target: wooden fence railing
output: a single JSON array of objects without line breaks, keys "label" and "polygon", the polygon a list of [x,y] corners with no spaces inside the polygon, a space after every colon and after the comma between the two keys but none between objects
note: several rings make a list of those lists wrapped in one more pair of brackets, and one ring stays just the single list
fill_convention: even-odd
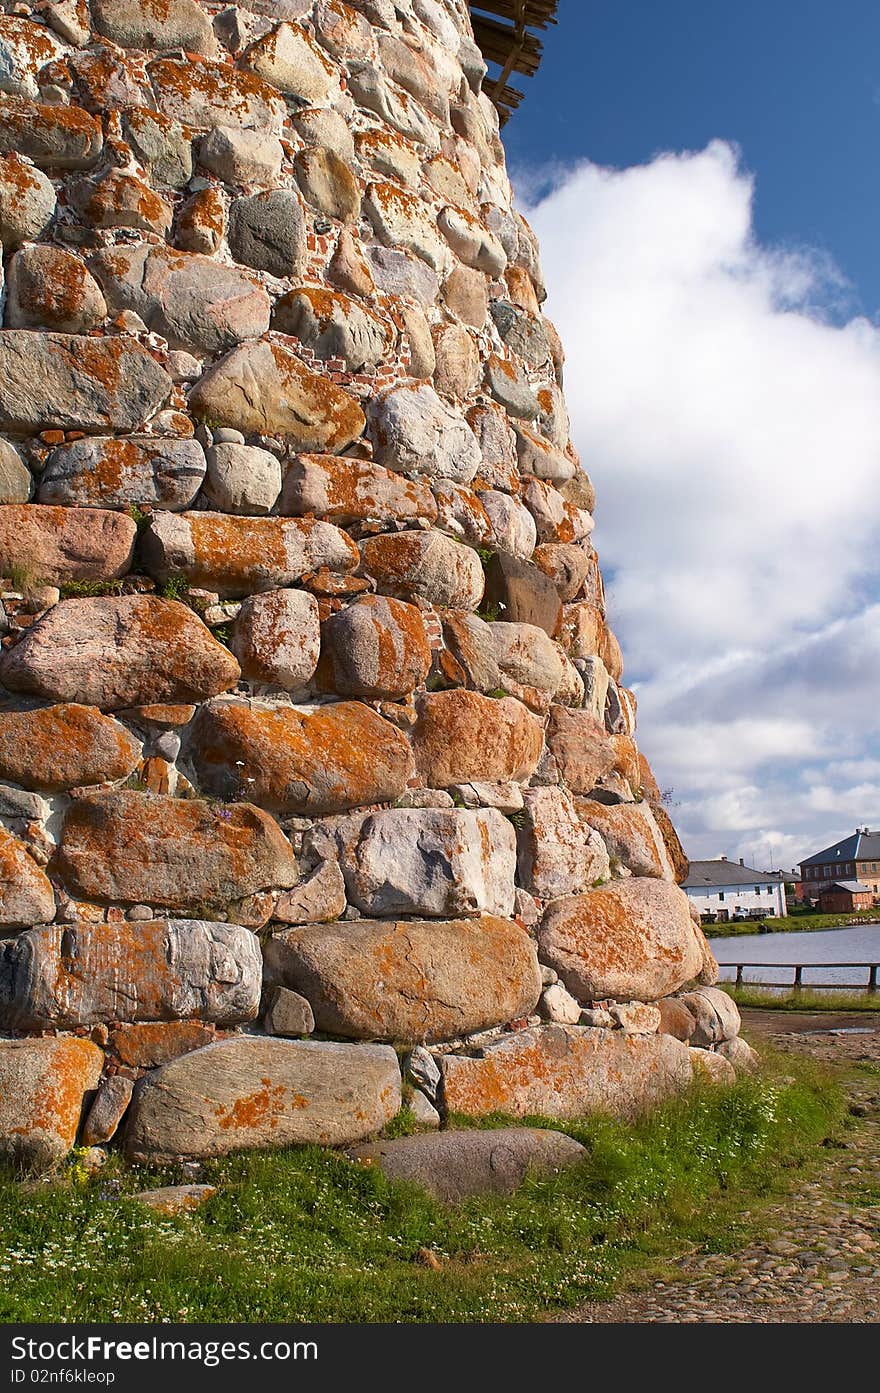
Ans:
[{"label": "wooden fence railing", "polygon": [[[863,962],[790,963],[772,963],[762,962],[727,963],[719,964],[724,969],[735,968],[736,974],[734,983],[735,987],[752,986],[767,988],[783,988],[787,983],[761,981],[754,979],[745,980],[743,976],[744,969],[765,968],[781,971],[792,971],[794,975],[791,986],[794,991],[802,990],[806,984],[811,990],[866,991],[872,994],[878,990],[878,970],[880,964]],[[862,968],[868,973],[867,982],[851,983],[829,982],[803,982],[803,973],[809,969],[833,969],[837,968]]]}]

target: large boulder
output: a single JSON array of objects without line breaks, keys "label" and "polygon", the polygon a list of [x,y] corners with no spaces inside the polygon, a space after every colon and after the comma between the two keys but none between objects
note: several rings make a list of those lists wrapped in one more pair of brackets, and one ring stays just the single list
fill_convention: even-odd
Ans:
[{"label": "large boulder", "polygon": [[517,833],[519,884],[541,899],[549,899],[583,893],[609,876],[609,858],[601,836],[581,821],[572,800],[565,790],[555,787],[537,787],[524,790],[524,806]]},{"label": "large boulder", "polygon": [[86,1097],[98,1084],[103,1064],[102,1051],[89,1040],[70,1038],[0,1039],[0,1159],[27,1170],[44,1171],[68,1155],[76,1140]]},{"label": "large boulder", "polygon": [[361,1144],[348,1153],[353,1159],[365,1165],[379,1167],[388,1178],[418,1185],[441,1202],[454,1204],[475,1195],[514,1193],[528,1175],[552,1174],[586,1160],[587,1149],[565,1133],[549,1129],[510,1127],[485,1130],[450,1130]]},{"label": "large boulder", "polygon": [[163,582],[173,576],[183,576],[189,585],[211,589],[227,596],[241,596],[269,588],[289,586],[309,572],[325,567],[335,571],[350,572],[358,563],[358,549],[345,533],[331,524],[311,519],[231,516],[221,513],[196,511],[191,513],[155,513],[142,540],[143,562],[154,577]]},{"label": "large boulder", "polygon": [[[300,201],[291,189],[277,188],[235,200],[230,209],[228,237],[231,251],[237,261],[256,270],[281,278],[300,276],[307,266],[307,238],[305,221]],[[236,383],[243,390],[246,384]]]},{"label": "large boulder", "polygon": [[273,328],[298,339],[320,359],[341,359],[349,372],[359,373],[366,367],[374,368],[390,353],[394,342],[394,331],[391,322],[366,306],[339,291],[300,285],[281,298],[276,304],[273,315]]},{"label": "large boulder", "polygon": [[659,1103],[684,1091],[693,1079],[688,1046],[668,1035],[643,1035],[592,1027],[549,1025],[516,1032],[486,1046],[478,1056],[446,1055],[441,1057],[444,1103],[448,1112],[476,1116],[499,1112],[516,1117],[535,1115],[561,1119],[575,1119],[600,1115],[629,1120],[649,1111]]},{"label": "large boulder", "polygon": [[33,161],[36,166],[52,170],[86,169],[94,165],[102,151],[103,137],[101,120],[78,106],[59,103],[41,103],[28,98],[3,95],[2,100],[2,120],[0,124],[0,154],[21,156]]},{"label": "large boulder", "polygon": [[527,779],[537,768],[543,746],[542,727],[521,702],[511,697],[495,699],[462,689],[442,692],[425,693],[416,698],[417,720],[412,732],[412,747],[418,772],[426,786],[437,788],[472,782],[498,782]]},{"label": "large boulder", "polygon": [[515,695],[544,693],[555,694],[563,683],[565,669],[561,653],[543,629],[534,625],[504,622],[488,623],[473,614],[453,614],[446,617],[443,628],[446,643],[465,673],[468,685],[488,694],[501,688]]},{"label": "large boulder", "polygon": [[421,612],[414,606],[392,598],[370,595],[357,600],[325,622],[322,635],[322,684],[341,695],[373,699],[402,697],[423,684],[431,666],[431,648]]},{"label": "large boulder", "polygon": [[482,459],[480,448],[473,431],[461,415],[442,401],[433,388],[424,383],[410,382],[388,391],[374,402],[371,409],[370,430],[378,463],[392,470],[469,483],[477,473]]},{"label": "large boulder", "polygon": [[532,939],[512,921],[487,916],[479,919],[451,921],[349,921],[281,930],[265,943],[267,971],[310,1001],[318,1029],[356,1038],[413,1043],[454,1038],[528,1014],[540,996],[541,981]]},{"label": "large boulder", "polygon": [[181,48],[189,52],[212,56],[217,52],[217,46],[209,16],[195,0],[162,0],[161,4],[145,4],[138,0],[93,0],[92,13],[94,26],[98,33],[120,47],[138,50],[163,50]]},{"label": "large boulder", "polygon": [[36,240],[46,229],[54,216],[56,205],[56,196],[53,183],[41,172],[14,154],[0,158],[0,243],[6,248],[13,249],[25,242]]},{"label": "large boulder", "polygon": [[499,550],[490,560],[486,568],[485,589],[485,607],[495,612],[505,621],[528,624],[540,627],[551,637],[556,635],[561,626],[563,609],[556,586],[535,564]]},{"label": "large boulder", "polygon": [[327,378],[312,371],[291,352],[276,341],[244,342],[208,369],[198,381],[189,396],[192,413],[241,432],[282,436],[290,450],[340,452],[360,436],[366,421],[357,400]]},{"label": "large boulder", "polygon": [[400,808],[371,813],[363,822],[348,855],[340,856],[349,901],[367,915],[415,914],[443,918],[482,914],[510,916],[514,909],[515,835],[512,824],[494,807],[473,811],[457,808]]},{"label": "large boulder", "polygon": [[251,931],[238,925],[190,920],[156,920],[144,922],[82,923],[34,927],[4,945],[0,962],[0,1018],[4,1028],[29,1030],[72,1029],[115,1021],[201,1020],[229,1026],[253,1020],[258,1012],[261,987],[261,955],[258,941]]},{"label": "large boulder", "polygon": [[200,709],[193,726],[190,754],[200,786],[214,796],[229,797],[242,788],[260,805],[278,813],[320,815],[393,800],[401,795],[413,773],[413,760],[407,739],[392,725],[361,702],[340,702],[310,708],[272,707],[228,701],[207,704]]},{"label": "large boulder", "polygon": [[424,520],[430,523],[437,518],[437,506],[429,486],[424,480],[407,478],[370,461],[330,455],[300,454],[290,464],[284,477],[277,511],[287,515],[313,515],[341,526],[369,520],[384,524],[397,524]]},{"label": "large boulder", "polygon": [[16,928],[53,919],[55,914],[55,897],[50,881],[28,852],[24,844],[0,826],[0,929]]},{"label": "large boulder", "polygon": [[266,888],[293,886],[299,877],[291,846],[270,814],[244,801],[222,809],[203,801],[121,790],[77,799],[64,820],[57,857],[57,870],[73,893],[92,899],[150,904],[182,909],[224,905]]},{"label": "large boulder", "polygon": [[206,130],[218,125],[234,126],[261,131],[267,135],[280,136],[287,116],[287,108],[283,96],[273,87],[252,73],[238,70],[222,61],[206,61],[198,63],[180,59],[162,58],[148,64],[148,71],[159,111],[167,117],[197,129]]},{"label": "large boulder", "polygon": [[130,336],[94,337],[9,329],[0,331],[0,428],[27,435],[47,430],[118,431],[135,431],[161,408],[172,390],[172,379],[143,346]]},{"label": "large boulder", "polygon": [[122,576],[130,569],[137,532],[133,519],[121,513],[102,509],[84,509],[46,506],[31,503],[0,505],[0,574],[11,576],[16,568],[26,568],[34,578],[42,583],[105,580]]},{"label": "large boulder", "polygon": [[401,1079],[395,1051],[389,1047],[239,1036],[213,1044],[168,1063],[144,1080],[135,1092],[125,1136],[125,1149],[130,1160],[159,1163],[182,1157],[206,1158],[244,1149],[315,1143],[329,1145],[352,1143],[378,1131],[400,1111]]},{"label": "large boulder", "polygon": [[211,257],[183,252],[167,247],[142,244],[131,247],[116,247],[98,253],[90,262],[112,310],[118,313],[126,310],[136,312],[149,328],[164,336],[173,347],[196,348],[213,355],[235,347],[240,341],[260,337],[269,328],[270,304],[267,292],[239,269],[216,262]]},{"label": "large boulder", "polygon": [[600,834],[611,857],[636,877],[655,877],[670,880],[675,879],[672,865],[660,831],[647,802],[608,805],[597,801],[577,799],[576,803],[577,813],[586,826]]},{"label": "large boulder", "polygon": [[94,707],[70,702],[35,708],[0,711],[0,777],[28,789],[52,792],[126,778],[136,768],[141,752],[139,744],[126,728]]},{"label": "large boulder", "polygon": [[614,771],[617,760],[615,748],[602,723],[586,710],[574,710],[559,704],[552,706],[547,731],[547,744],[565,784],[574,794],[589,794]]},{"label": "large boulder", "polygon": [[25,246],[11,258],[8,269],[6,323],[10,328],[45,329],[72,334],[87,333],[101,323],[107,315],[107,305],[98,285],[81,260],[64,249],[48,245]]},{"label": "large boulder", "polygon": [[312,677],[319,659],[321,641],[318,602],[308,591],[280,588],[246,598],[237,617],[231,647],[241,666],[243,676],[252,681],[278,686],[293,691],[303,687]]},{"label": "large boulder", "polygon": [[692,919],[686,895],[669,881],[640,877],[611,883],[590,893],[552,902],[544,914],[538,937],[541,960],[556,970],[568,989],[582,1001],[607,999],[653,1001],[670,994],[699,975],[703,961],[702,947]]},{"label": "large boulder", "polygon": [[194,612],[180,603],[147,596],[133,595],[62,601],[38,619],[14,648],[6,651],[0,661],[0,682],[9,689],[55,700],[91,704],[106,710],[150,703],[199,701],[236,685],[240,667],[230,652],[215,640]]},{"label": "large boulder", "polygon": [[439,530],[410,530],[382,534],[365,539],[361,548],[364,570],[375,580],[378,591],[405,599],[420,598],[433,605],[471,611],[480,603],[484,588],[484,577],[479,557],[474,550],[453,540]]},{"label": "large boulder", "polygon": [[736,1039],[739,1034],[741,1023],[740,1013],[736,1004],[727,992],[717,987],[705,986],[688,993],[679,998],[694,1018],[695,1026],[691,1039],[693,1047],[704,1048]]},{"label": "large boulder", "polygon": [[38,498],[41,503],[93,508],[123,508],[148,506],[180,511],[192,504],[205,478],[206,460],[201,446],[195,439],[136,436],[126,438],[91,436],[53,448],[40,477]]}]

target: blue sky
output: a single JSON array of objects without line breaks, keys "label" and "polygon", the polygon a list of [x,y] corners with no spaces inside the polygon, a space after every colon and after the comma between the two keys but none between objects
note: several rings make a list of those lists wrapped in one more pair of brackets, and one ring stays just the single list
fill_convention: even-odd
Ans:
[{"label": "blue sky", "polygon": [[610,619],[623,644],[627,675],[639,698],[639,740],[663,787],[674,789],[672,813],[691,857],[744,856],[750,865],[788,867],[860,825],[880,826],[880,107],[880,6],[802,0],[578,3],[562,0],[559,26],[545,36],[545,61],[504,134],[517,195],[539,235],[549,296],[545,310],[560,330],[567,354],[565,384],[574,442],[597,489],[595,540],[607,579]]},{"label": "blue sky", "polygon": [[755,227],[762,241],[809,245],[830,254],[849,282],[854,302],[848,308],[875,318],[880,310],[880,4],[864,0],[561,0],[558,26],[545,31],[543,63],[535,79],[525,81],[526,99],[503,132],[512,172],[588,157],[600,164],[625,166],[643,163],[661,150],[701,149],[715,137],[739,144],[745,165],[756,177]]}]

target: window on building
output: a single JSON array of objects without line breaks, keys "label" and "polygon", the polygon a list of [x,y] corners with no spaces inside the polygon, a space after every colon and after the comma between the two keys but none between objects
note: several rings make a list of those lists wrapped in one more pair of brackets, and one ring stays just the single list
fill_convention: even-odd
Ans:
[{"label": "window on building", "polygon": [[754,890],[756,895],[760,895],[761,891],[760,886],[755,885]]},{"label": "window on building", "polygon": [[724,892],[720,891],[719,892],[718,896],[719,900],[723,902],[725,898],[725,896]]}]

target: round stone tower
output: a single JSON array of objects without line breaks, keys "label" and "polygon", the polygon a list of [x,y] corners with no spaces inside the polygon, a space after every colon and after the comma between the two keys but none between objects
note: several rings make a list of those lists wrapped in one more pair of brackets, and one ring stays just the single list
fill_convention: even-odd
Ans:
[{"label": "round stone tower", "polygon": [[[74,1144],[116,1141],[141,1160],[302,1141],[352,1143],[383,1128],[406,1098],[426,1122],[451,1113],[631,1114],[688,1083],[695,1062],[724,1073],[719,1044],[736,1029],[710,989],[715,965],[679,887],[684,856],[634,739],[635,705],[606,615],[592,534],[593,489],[569,438],[559,338],[540,308],[546,295],[534,235],[514,207],[484,62],[462,0],[252,0],[237,6],[175,0],[23,0],[0,15],[0,226],[6,287],[0,343],[0,575],[4,576],[0,680],[0,1154],[29,1165],[51,1164]],[[503,61],[492,91],[502,108],[512,100]]]}]

